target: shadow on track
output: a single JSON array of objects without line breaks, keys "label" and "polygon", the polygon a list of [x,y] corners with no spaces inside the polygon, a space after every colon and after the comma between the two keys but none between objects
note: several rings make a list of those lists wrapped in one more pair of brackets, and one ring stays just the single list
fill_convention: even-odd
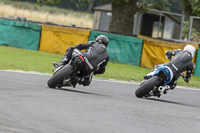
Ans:
[{"label": "shadow on track", "polygon": [[151,98],[143,98],[146,100],[150,100],[160,102],[170,103],[173,104],[186,106],[193,107],[197,107],[197,106],[184,103],[177,102],[165,100],[161,99]]},{"label": "shadow on track", "polygon": [[[82,91],[72,89],[66,88],[57,88],[54,90],[60,90],[65,91],[78,93],[92,95],[101,96],[105,96],[105,95],[94,93]],[[51,87],[50,89],[52,89]]]}]

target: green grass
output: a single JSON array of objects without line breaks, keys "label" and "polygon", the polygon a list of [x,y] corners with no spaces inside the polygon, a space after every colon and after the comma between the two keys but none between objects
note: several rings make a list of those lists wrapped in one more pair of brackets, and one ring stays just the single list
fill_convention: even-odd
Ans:
[{"label": "green grass", "polygon": [[[29,71],[33,71],[52,74],[52,69],[54,69],[52,62],[59,62],[63,56],[61,55],[55,54],[36,51],[23,49],[14,48],[10,47],[0,46],[0,69],[3,70],[18,70]],[[152,70],[150,69],[136,66],[124,64],[109,62],[106,68],[106,72],[105,73],[101,75],[97,75],[97,77],[109,79],[113,79],[123,81],[141,81],[143,80],[143,76],[150,72]],[[189,84],[187,84],[180,78],[178,82],[178,85],[189,86],[200,87],[200,77],[192,75],[192,76],[191,80]]]},{"label": "green grass", "polygon": [[51,62],[55,61],[59,61],[62,56],[62,55],[53,54],[49,53],[40,52],[31,50],[21,49],[9,47],[0,46],[0,69],[5,70],[9,69],[12,70],[17,70],[32,71],[36,71],[44,73],[51,73],[51,70],[53,67],[51,63]]}]

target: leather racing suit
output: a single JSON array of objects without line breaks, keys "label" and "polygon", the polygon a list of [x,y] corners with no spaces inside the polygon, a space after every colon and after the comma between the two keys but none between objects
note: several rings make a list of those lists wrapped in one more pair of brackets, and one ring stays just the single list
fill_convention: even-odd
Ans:
[{"label": "leather racing suit", "polygon": [[[80,50],[86,49],[86,51],[81,53],[83,54],[88,70],[84,72],[83,76],[84,75],[88,75],[83,78],[79,79],[81,78],[76,77],[78,81],[77,82],[82,85],[87,86],[89,85],[92,79],[92,74],[96,75],[97,74],[102,74],[105,72],[106,66],[109,60],[109,55],[107,52],[107,48],[105,45],[98,42],[92,41],[90,41],[85,43],[76,45],[76,47],[71,47],[67,49],[65,54],[63,58],[62,59],[61,64],[63,65],[68,63],[72,56],[72,51],[73,53],[74,48],[76,48]],[[74,84],[76,84],[75,82]]]},{"label": "leather racing suit", "polygon": [[[181,49],[178,49],[176,50],[171,51],[171,50],[166,51],[166,54],[168,58],[169,59],[172,61],[162,64],[165,66],[167,66],[172,70],[173,74],[173,78],[170,84],[170,88],[173,89],[176,87],[177,81],[180,77],[182,72],[186,71],[186,75],[184,79],[187,83],[188,83],[191,77],[191,75],[195,67],[195,66],[192,60],[192,56],[186,51],[182,51]],[[171,57],[173,56],[174,56],[172,60]]]}]

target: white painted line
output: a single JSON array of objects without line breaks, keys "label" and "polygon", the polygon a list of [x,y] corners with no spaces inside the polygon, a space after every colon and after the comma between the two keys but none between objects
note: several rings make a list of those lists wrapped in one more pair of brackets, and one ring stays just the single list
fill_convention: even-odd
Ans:
[{"label": "white painted line", "polygon": [[0,70],[1,71],[13,72],[20,73],[32,74],[41,75],[47,76],[51,76],[53,74],[47,73],[43,73],[32,71],[28,71],[14,70]]}]

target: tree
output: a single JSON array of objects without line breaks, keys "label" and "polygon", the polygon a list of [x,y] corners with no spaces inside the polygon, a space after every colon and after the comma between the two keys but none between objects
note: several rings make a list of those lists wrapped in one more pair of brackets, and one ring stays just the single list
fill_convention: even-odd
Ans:
[{"label": "tree", "polygon": [[136,6],[137,0],[127,0],[129,1],[113,2],[112,3],[112,7],[111,9],[112,15],[110,23],[109,31],[112,32],[123,33],[128,34],[132,34],[133,28],[133,17],[135,14],[137,10]]},{"label": "tree", "polygon": [[189,19],[190,16],[200,16],[200,7],[199,9],[200,5],[200,1],[198,0],[179,0],[181,1],[181,5],[184,11],[184,13],[186,17],[186,19]]},{"label": "tree", "polygon": [[[111,7],[112,16],[109,29],[110,32],[113,32],[125,34],[132,34],[133,32],[134,20],[134,16],[137,11],[142,12],[147,12],[149,7],[149,3],[153,1],[157,1],[158,5],[169,6],[169,4],[167,0],[101,0],[104,1],[110,1],[112,2]],[[55,4],[61,2],[61,0],[38,0],[38,4],[41,5],[45,4],[43,3],[51,4]],[[79,0],[81,4],[87,0]],[[140,4],[137,4],[138,1],[140,1]],[[88,1],[92,1],[94,0],[90,0]],[[73,1],[75,0],[70,0]]]},{"label": "tree", "polygon": [[[186,21],[184,22],[184,26],[183,30],[182,39],[187,39],[189,30],[189,20],[190,16],[196,16],[200,17],[200,1],[198,0],[181,0],[181,4],[184,11],[184,13],[186,17]],[[199,28],[199,19],[194,19],[193,22],[191,32],[190,40],[193,41],[199,42],[200,41],[199,37],[200,33]]]}]

